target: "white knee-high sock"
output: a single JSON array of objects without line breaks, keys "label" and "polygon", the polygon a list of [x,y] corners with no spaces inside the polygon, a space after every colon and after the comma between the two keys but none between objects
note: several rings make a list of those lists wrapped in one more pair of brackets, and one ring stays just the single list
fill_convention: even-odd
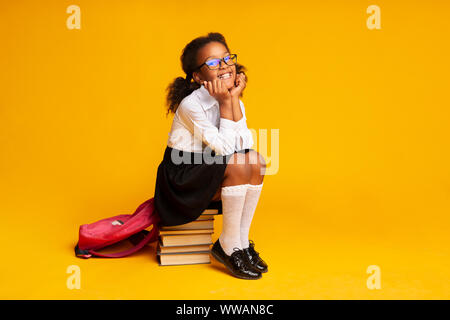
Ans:
[{"label": "white knee-high sock", "polygon": [[222,211],[223,219],[222,231],[219,237],[219,241],[224,251],[227,255],[231,255],[234,251],[235,247],[242,249],[240,237],[240,226],[242,211],[244,205],[248,184],[241,184],[243,185],[226,186],[221,188]]},{"label": "white knee-high sock", "polygon": [[242,248],[249,248],[249,233],[250,227],[255,210],[260,197],[261,191],[264,183],[262,183],[258,185],[253,185],[249,184],[247,191],[244,205],[242,213],[240,228],[240,235]]}]

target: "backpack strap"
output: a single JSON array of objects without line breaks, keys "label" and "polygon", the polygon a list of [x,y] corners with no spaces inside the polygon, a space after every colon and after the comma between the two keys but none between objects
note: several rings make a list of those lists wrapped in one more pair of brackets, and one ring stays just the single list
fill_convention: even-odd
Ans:
[{"label": "backpack strap", "polygon": [[111,258],[119,258],[127,256],[132,254],[136,252],[142,248],[148,243],[156,240],[159,234],[158,226],[154,225],[151,231],[147,233],[143,239],[133,247],[129,249],[120,252],[108,254],[104,253],[100,253],[96,251],[92,250],[80,250],[77,245],[75,249],[76,255],[80,257],[86,258],[90,258],[91,256]]}]

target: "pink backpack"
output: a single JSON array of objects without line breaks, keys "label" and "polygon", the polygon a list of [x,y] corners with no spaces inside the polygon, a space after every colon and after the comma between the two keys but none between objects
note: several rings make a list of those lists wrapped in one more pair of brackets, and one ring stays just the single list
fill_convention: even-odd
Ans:
[{"label": "pink backpack", "polygon": [[[118,258],[127,256],[143,248],[146,244],[158,240],[159,230],[158,224],[160,219],[154,207],[154,198],[151,198],[140,205],[132,215],[119,215],[97,221],[93,223],[81,225],[79,229],[79,240],[75,248],[76,257],[89,258],[93,256],[100,257]],[[122,252],[108,254],[104,253],[103,254],[96,251],[126,239],[130,240],[135,246]],[[151,231],[144,230],[153,224]]]}]

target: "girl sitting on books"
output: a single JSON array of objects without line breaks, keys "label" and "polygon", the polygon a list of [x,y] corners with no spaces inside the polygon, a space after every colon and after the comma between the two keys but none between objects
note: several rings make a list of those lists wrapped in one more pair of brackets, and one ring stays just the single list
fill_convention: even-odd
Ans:
[{"label": "girl sitting on books", "polygon": [[265,159],[252,148],[253,144],[252,134],[247,126],[244,105],[240,98],[246,85],[245,67],[237,63],[237,55],[231,52],[222,34],[209,32],[206,36],[198,37],[186,45],[181,56],[181,64],[186,77],[177,77],[168,87],[167,103],[168,107],[167,115],[172,112],[174,117],[163,158],[158,168],[155,190],[155,207],[161,219],[160,226],[170,226],[183,224],[196,220],[203,211],[214,201],[221,201],[223,220],[222,231],[210,252],[217,260],[225,265],[233,276],[244,279],[260,279],[262,272],[267,272],[267,265],[255,250],[253,241],[248,239],[250,227],[262,188],[265,169]]}]

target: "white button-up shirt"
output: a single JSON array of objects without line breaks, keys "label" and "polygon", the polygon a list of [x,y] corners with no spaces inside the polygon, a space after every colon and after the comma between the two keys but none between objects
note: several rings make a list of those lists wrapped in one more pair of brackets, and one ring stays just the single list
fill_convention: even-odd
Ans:
[{"label": "white button-up shirt", "polygon": [[181,101],[175,113],[167,144],[170,148],[191,152],[205,152],[204,148],[207,147],[214,150],[216,155],[227,155],[239,150],[250,148],[254,145],[251,131],[247,127],[244,104],[239,98],[239,101],[243,117],[238,121],[221,118],[219,103],[202,84],[201,87],[195,90]]}]

